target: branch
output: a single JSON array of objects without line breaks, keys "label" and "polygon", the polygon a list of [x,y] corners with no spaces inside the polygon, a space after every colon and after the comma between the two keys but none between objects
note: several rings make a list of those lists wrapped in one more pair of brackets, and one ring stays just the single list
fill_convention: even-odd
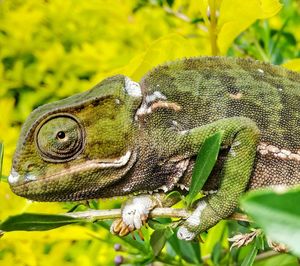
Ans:
[{"label": "branch", "polygon": [[[163,6],[164,11],[168,14],[172,15],[178,18],[183,21],[187,22],[188,23],[192,23],[192,19],[190,18],[186,15],[178,11],[175,11],[169,7],[165,6],[164,8]],[[205,32],[208,32],[208,29],[204,26],[198,23],[196,24],[195,24],[197,28]]]},{"label": "branch", "polygon": [[[121,217],[121,209],[112,209],[108,210],[92,210],[80,212],[64,213],[63,215],[69,216],[75,218],[80,218],[87,219],[92,221],[97,220],[115,219]],[[190,214],[187,210],[183,209],[165,208],[154,208],[150,213],[148,218],[168,217],[187,219],[188,218]]]},{"label": "branch", "polygon": [[[80,212],[65,213],[62,215],[64,215],[75,218],[81,218],[86,219],[91,221],[100,220],[114,219],[122,217],[121,216],[121,209],[111,209],[109,210],[91,210]],[[165,208],[155,208],[150,212],[149,217],[150,218],[166,217],[173,218],[187,219],[189,217],[190,213],[190,212],[185,209]],[[227,218],[227,219],[232,220],[245,221],[250,222],[249,218],[244,214],[238,213],[234,213],[234,214]]]},{"label": "branch", "polygon": [[234,213],[226,219],[229,220],[243,221],[246,222],[254,222],[245,214],[244,214],[236,212],[237,213]]}]

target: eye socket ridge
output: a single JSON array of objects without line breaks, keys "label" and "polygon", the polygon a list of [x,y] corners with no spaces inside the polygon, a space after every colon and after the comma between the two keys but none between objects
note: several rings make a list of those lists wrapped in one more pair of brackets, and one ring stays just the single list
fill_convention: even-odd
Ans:
[{"label": "eye socket ridge", "polygon": [[50,115],[47,119],[43,120],[37,128],[35,134],[35,141],[36,147],[39,153],[43,160],[51,162],[64,162],[72,160],[82,152],[85,145],[85,132],[83,127],[79,120],[74,116],[69,114],[63,113]]}]

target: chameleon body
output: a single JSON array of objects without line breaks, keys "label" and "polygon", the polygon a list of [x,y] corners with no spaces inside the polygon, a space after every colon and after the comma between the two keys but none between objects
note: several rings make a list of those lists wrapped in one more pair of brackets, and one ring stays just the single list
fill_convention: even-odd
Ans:
[{"label": "chameleon body", "polygon": [[[279,185],[290,186],[300,183],[300,75],[280,67],[248,59],[216,57],[201,57],[175,61],[157,67],[145,75],[139,84],[120,74],[104,80],[89,91],[52,103],[40,107],[33,112],[23,126],[19,142],[14,157],[12,170],[9,180],[12,190],[18,195],[39,201],[63,201],[102,198],[139,193],[137,200],[132,201],[122,219],[113,225],[115,233],[123,234],[140,227],[150,209],[162,203],[157,197],[144,195],[145,192],[162,191],[166,192],[175,189],[185,189],[189,187],[196,156],[204,140],[215,132],[223,131],[222,147],[215,167],[203,189],[216,191],[201,199],[191,215],[178,231],[178,237],[189,240],[231,214],[237,206],[239,197],[245,190]],[[139,204],[143,206],[143,210],[138,213],[138,217],[129,218],[140,208]]]}]

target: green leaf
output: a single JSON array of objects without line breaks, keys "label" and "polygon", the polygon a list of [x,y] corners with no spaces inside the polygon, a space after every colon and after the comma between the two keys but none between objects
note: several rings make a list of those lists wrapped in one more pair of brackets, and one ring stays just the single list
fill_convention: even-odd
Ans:
[{"label": "green leaf", "polygon": [[276,265],[285,266],[295,266],[299,265],[299,263],[297,259],[298,258],[294,256],[289,254],[282,254],[279,253],[275,256],[267,258],[269,259],[258,260],[260,261],[255,261],[255,266],[272,266]]},{"label": "green leaf", "polygon": [[7,220],[0,224],[0,230],[7,231],[5,232],[12,231],[42,231],[49,230],[66,225],[71,224],[83,222],[85,221],[83,219],[68,217],[70,216],[42,214],[26,213],[23,214],[9,217]]},{"label": "green leaf", "polygon": [[300,188],[294,189],[284,193],[283,192],[277,193],[273,191],[256,191],[249,193],[242,199],[241,204],[247,213],[252,216],[256,223],[262,227],[265,232],[272,240],[285,244],[290,248],[292,252],[299,256],[300,254],[300,204],[299,206],[300,198]]},{"label": "green leaf", "polygon": [[174,5],[174,0],[166,0],[167,3],[169,7],[172,7],[173,3]]},{"label": "green leaf", "polygon": [[176,253],[181,258],[190,263],[196,263],[197,265],[202,262],[201,257],[201,253],[200,246],[199,242],[189,242],[182,240],[178,239],[176,235],[174,234],[168,240],[168,242]]},{"label": "green leaf", "polygon": [[0,142],[0,179],[1,181],[2,173],[2,169],[3,159],[4,147],[3,143]]},{"label": "green leaf", "polygon": [[151,219],[148,221],[148,225],[154,230],[163,230],[167,228],[168,227],[170,227],[171,220],[166,224],[164,224],[159,221],[155,219]]},{"label": "green leaf", "polygon": [[204,184],[209,176],[214,166],[217,159],[220,148],[223,132],[218,132],[211,136],[206,139],[201,147],[197,157],[193,171],[191,184],[189,192],[187,196],[187,205],[190,206],[196,196],[202,188]]},{"label": "green leaf", "polygon": [[220,242],[217,242],[214,247],[213,250],[212,254],[212,258],[211,258],[213,263],[215,264],[213,265],[219,265],[220,259],[221,259],[222,251],[222,246]]},{"label": "green leaf", "polygon": [[164,246],[168,238],[169,239],[173,234],[173,230],[169,227],[164,228],[166,229],[159,229],[153,232],[152,236],[151,234],[150,242],[154,255],[156,256],[160,253]]},{"label": "green leaf", "polygon": [[256,246],[257,245],[253,245],[252,249],[251,250],[247,255],[243,261],[241,265],[242,266],[249,266],[253,265],[254,260],[257,254],[258,250]]}]

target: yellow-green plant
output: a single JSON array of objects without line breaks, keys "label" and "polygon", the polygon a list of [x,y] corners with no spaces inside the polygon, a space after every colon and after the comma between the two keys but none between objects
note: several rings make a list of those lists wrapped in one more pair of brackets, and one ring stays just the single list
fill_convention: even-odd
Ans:
[{"label": "yellow-green plant", "polygon": [[[118,0],[114,1],[96,0],[87,1],[61,0],[42,1],[38,0],[2,0],[0,4],[0,108],[1,112],[0,129],[0,139],[5,145],[3,171],[4,181],[0,183],[0,219],[3,220],[10,215],[26,212],[61,213],[72,208],[74,204],[41,203],[31,202],[13,195],[5,181],[10,169],[12,155],[20,129],[20,126],[32,109],[44,103],[56,100],[89,88],[105,77],[113,74],[120,73],[130,76],[133,80],[138,80],[155,65],[178,58],[203,55],[215,55],[248,56],[278,64],[300,56],[299,49],[300,32],[296,28],[300,25],[299,2],[290,0],[254,0],[249,1],[227,0]],[[111,237],[98,224],[85,226],[74,225],[44,232],[15,232],[5,233],[0,240],[0,265],[111,265],[116,254],[112,247],[115,242],[122,243],[123,256],[127,262],[136,265],[157,260],[173,265],[181,265],[203,261],[209,265],[240,263],[246,258],[247,247],[229,252],[227,237],[230,232],[237,229],[234,225],[223,222],[211,230],[205,237],[205,243],[201,245],[201,257],[199,251],[199,244],[186,244],[175,240],[171,236],[166,247],[174,253],[171,257],[165,252],[152,254],[149,231],[144,231],[145,243],[127,238],[123,241]],[[285,66],[296,70],[300,69],[299,59],[288,61]],[[118,203],[100,202],[101,208],[115,207]],[[284,255],[279,257],[294,262],[296,258]],[[137,249],[146,246],[142,257]],[[100,203],[93,201],[91,207],[98,208]],[[86,209],[85,205],[78,208]],[[275,264],[280,265],[280,259]],[[243,230],[248,227],[239,227]]]}]

